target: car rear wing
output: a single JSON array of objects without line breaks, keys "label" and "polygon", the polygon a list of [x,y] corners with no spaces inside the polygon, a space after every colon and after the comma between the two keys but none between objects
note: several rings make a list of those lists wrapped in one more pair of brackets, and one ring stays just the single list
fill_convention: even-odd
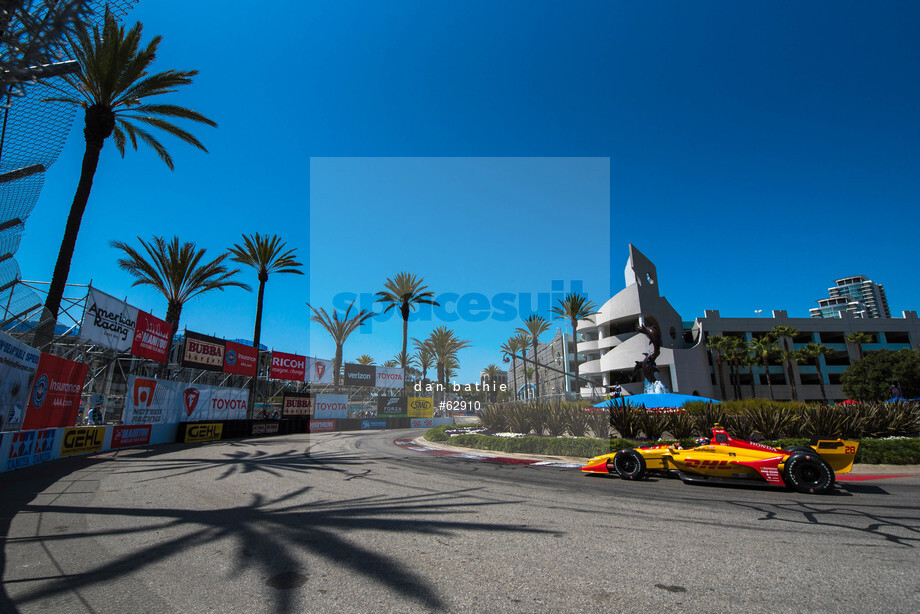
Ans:
[{"label": "car rear wing", "polygon": [[859,443],[855,441],[840,439],[832,440],[819,440],[811,446],[831,467],[836,473],[848,473],[852,469]]}]

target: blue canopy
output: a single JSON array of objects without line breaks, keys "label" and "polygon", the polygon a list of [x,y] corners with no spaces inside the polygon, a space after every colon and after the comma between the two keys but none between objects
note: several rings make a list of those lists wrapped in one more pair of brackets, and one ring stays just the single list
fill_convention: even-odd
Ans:
[{"label": "blue canopy", "polygon": [[648,408],[673,407],[679,408],[688,402],[697,401],[719,403],[719,400],[704,397],[674,393],[660,393],[658,394],[643,394],[631,395],[610,399],[596,404],[591,407],[600,408],[621,405],[625,403],[634,406],[638,406],[642,405]]}]

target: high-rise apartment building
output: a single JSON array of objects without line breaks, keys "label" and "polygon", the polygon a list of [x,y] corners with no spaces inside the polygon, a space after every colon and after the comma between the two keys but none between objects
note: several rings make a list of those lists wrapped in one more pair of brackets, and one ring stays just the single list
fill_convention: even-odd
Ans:
[{"label": "high-rise apartment building", "polygon": [[818,300],[819,307],[810,309],[810,315],[814,318],[842,318],[841,312],[847,312],[858,318],[891,318],[884,287],[861,275],[836,280],[836,286],[828,289],[829,298]]}]

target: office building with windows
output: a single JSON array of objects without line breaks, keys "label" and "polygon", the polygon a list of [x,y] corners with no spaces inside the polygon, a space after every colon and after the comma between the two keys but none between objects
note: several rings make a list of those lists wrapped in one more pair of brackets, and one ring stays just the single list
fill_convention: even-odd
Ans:
[{"label": "office building with windows", "polygon": [[819,307],[810,309],[810,317],[815,318],[841,318],[843,313],[848,313],[857,318],[891,318],[884,286],[876,283],[863,276],[856,276],[836,280],[836,285],[828,289],[829,298],[818,300]]}]

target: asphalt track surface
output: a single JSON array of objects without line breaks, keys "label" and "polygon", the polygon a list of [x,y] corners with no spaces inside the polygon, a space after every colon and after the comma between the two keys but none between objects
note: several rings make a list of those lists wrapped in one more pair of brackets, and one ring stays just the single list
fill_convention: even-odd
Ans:
[{"label": "asphalt track surface", "polygon": [[3,531],[1,612],[54,612],[606,612],[674,610],[696,612],[920,612],[920,477],[841,483],[831,495],[816,496],[766,488],[689,486],[671,478],[629,482],[563,468],[494,463],[420,452],[393,444],[396,438],[418,435],[417,430],[302,435],[134,450],[66,460],[3,475],[0,479],[0,513]]}]

